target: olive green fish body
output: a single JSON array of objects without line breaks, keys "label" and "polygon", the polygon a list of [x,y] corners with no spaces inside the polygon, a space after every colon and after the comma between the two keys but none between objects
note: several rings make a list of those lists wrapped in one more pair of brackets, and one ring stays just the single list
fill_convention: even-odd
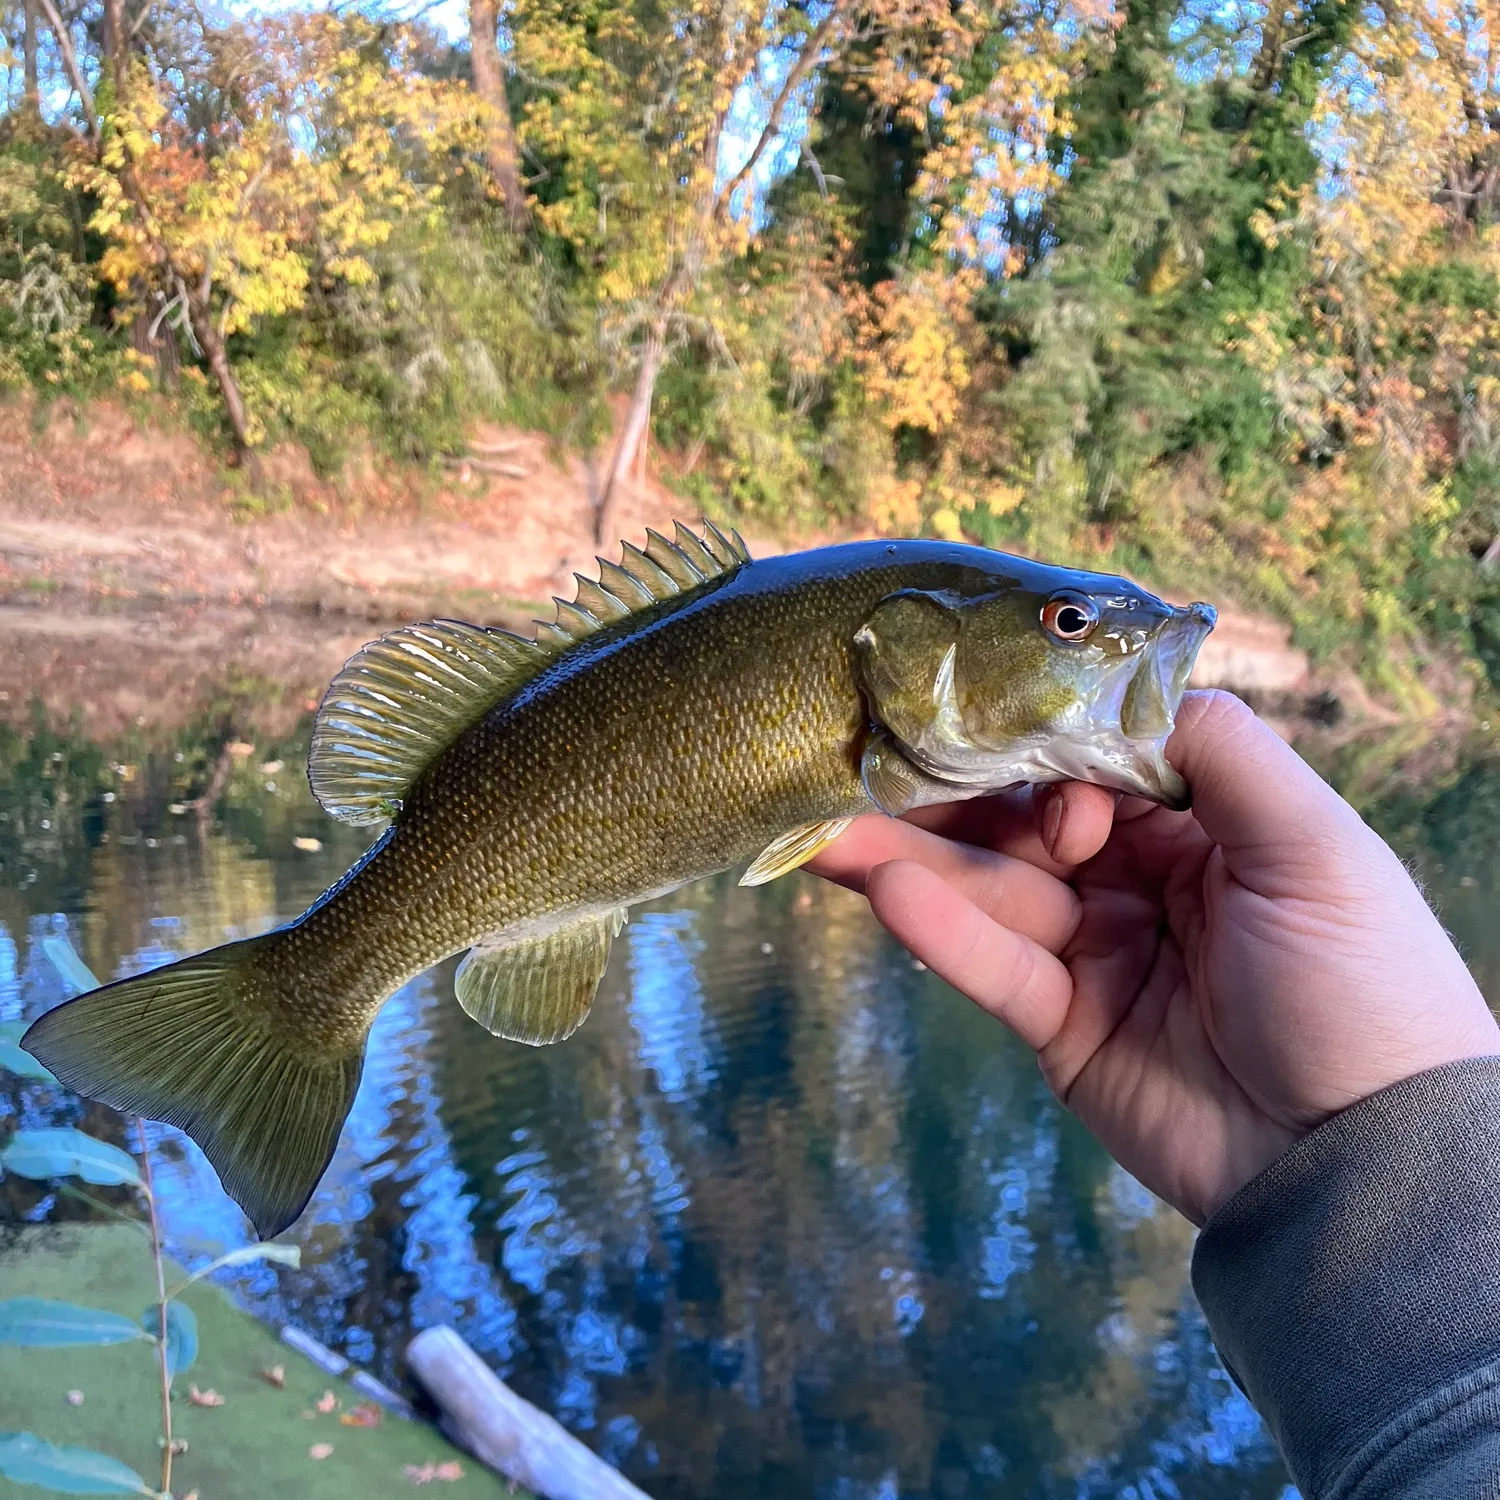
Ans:
[{"label": "olive green fish body", "polygon": [[532,642],[456,624],[406,628],[365,649],[336,680],[316,727],[309,774],[325,808],[360,822],[394,812],[391,829],[347,876],[289,927],[95,992],[42,1018],[24,1042],[66,1082],[111,1104],[175,1122],[195,1136],[263,1234],[299,1214],[325,1165],[354,1092],[368,1024],[394,989],[444,957],[469,949],[456,986],[463,1008],[497,1034],[540,1043],[562,1037],[585,1017],[614,935],[628,906],[762,856],[765,875],[795,866],[859,813],[963,796],[1018,780],[1081,774],[1173,800],[1172,771],[1121,733],[1123,719],[1139,721],[1141,745],[1160,746],[1210,610],[1181,625],[1182,648],[1165,645],[1180,615],[1130,585],[945,542],[863,542],[752,562],[717,532],[700,543],[682,532],[602,576],[613,594],[589,583]]},{"label": "olive green fish body", "polygon": [[344,948],[372,982],[394,985],[483,937],[568,912],[627,906],[748,861],[787,828],[872,810],[859,776],[860,739],[868,721],[852,663],[852,637],[879,599],[901,589],[960,583],[967,572],[952,545],[909,543],[855,545],[758,562],[643,622],[631,620],[582,642],[527,688],[456,739],[415,787],[391,835],[349,883],[305,920],[304,953],[326,943]]}]

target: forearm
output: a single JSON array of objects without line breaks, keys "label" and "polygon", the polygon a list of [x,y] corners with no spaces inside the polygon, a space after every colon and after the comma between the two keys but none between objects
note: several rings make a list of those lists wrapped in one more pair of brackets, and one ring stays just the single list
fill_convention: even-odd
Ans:
[{"label": "forearm", "polygon": [[1193,1281],[1223,1358],[1275,1434],[1304,1500],[1467,1500],[1500,1496],[1500,1058],[1482,1058],[1424,1073],[1358,1103],[1306,1137],[1220,1209],[1207,1223],[1194,1254]]}]

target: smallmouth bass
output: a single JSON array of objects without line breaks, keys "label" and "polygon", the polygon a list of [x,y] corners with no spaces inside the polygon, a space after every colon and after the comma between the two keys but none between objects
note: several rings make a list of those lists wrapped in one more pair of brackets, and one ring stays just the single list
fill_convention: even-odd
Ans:
[{"label": "smallmouth bass", "polygon": [[293,923],[79,996],[36,1020],[22,1045],[78,1093],[187,1131],[263,1237],[278,1233],[300,1215],[329,1161],[358,1086],[369,1027],[384,1001],[415,974],[466,949],[454,988],[465,1011],[494,1035],[539,1045],[562,1040],[583,1023],[628,907],[747,861],[746,884],[771,879],[807,861],[861,814],[963,799],[1018,783],[1077,778],[1185,808],[1189,791],[1163,755],[1194,656],[1216,620],[1210,605],[1173,608],[1122,578],[1053,567],[966,545],[929,541],[854,543],[751,562],[743,543],[709,526],[701,538],[682,527],[587,579],[533,638],[447,620],[398,628],[361,650],[336,677],[315,719],[308,778],[323,809],[350,822],[391,825],[350,871]]}]

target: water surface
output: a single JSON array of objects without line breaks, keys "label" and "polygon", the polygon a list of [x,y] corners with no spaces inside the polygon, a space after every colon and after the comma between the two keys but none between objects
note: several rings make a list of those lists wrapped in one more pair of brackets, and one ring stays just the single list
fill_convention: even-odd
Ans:
[{"label": "water surface", "polygon": [[[400,1354],[414,1330],[449,1321],[511,1382],[662,1500],[816,1497],[820,1500],[1091,1500],[1282,1500],[1293,1492],[1262,1426],[1219,1366],[1187,1283],[1191,1228],[1119,1170],[1048,1094],[1028,1053],[889,942],[856,899],[799,874],[753,892],[722,878],[639,910],[618,942],[591,1021],[566,1045],[537,1051],[488,1038],[453,1003],[451,963],[407,986],[379,1018],[359,1098],[330,1173],[290,1237],[303,1247],[302,1269],[255,1268],[232,1285],[261,1314],[292,1320],[396,1385],[407,1381]],[[25,723],[0,733],[0,1017],[37,1014],[62,993],[38,939],[64,931],[100,975],[121,975],[291,917],[353,861],[365,839],[324,819],[304,791],[305,725],[276,742],[221,707],[165,731],[146,723],[104,745]],[[1500,935],[1494,927],[1500,768],[1480,765],[1429,776],[1418,789],[1362,798],[1367,815],[1413,859],[1492,997],[1500,996]],[[154,1127],[171,1236],[181,1253],[245,1240],[246,1225],[190,1142]],[[106,1114],[32,1084],[0,1094],[0,1108],[24,1124],[73,1118],[108,1130]],[[64,1202],[22,1194],[6,1207],[32,1218],[68,1211]],[[219,773],[219,799],[206,817],[184,805]]]}]

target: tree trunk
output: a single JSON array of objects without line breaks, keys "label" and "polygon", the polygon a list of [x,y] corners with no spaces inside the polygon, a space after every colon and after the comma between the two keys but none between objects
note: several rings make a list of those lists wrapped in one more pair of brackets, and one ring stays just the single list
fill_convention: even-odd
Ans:
[{"label": "tree trunk", "polygon": [[659,372],[665,345],[666,321],[664,317],[650,325],[635,386],[600,495],[595,524],[595,542],[602,545],[615,539],[620,485],[628,473],[648,428],[655,381]]},{"label": "tree trunk", "polygon": [[39,117],[41,112],[39,89],[38,56],[38,33],[39,25],[35,0],[23,0],[23,9],[24,107],[27,112]]},{"label": "tree trunk", "polygon": [[103,0],[103,33],[102,38],[105,68],[114,85],[114,98],[117,105],[128,71],[130,38],[129,27],[126,19],[124,0]]},{"label": "tree trunk", "polygon": [[228,358],[224,342],[213,320],[211,309],[200,306],[195,298],[190,300],[189,315],[194,334],[201,348],[219,390],[231,428],[237,460],[255,468],[251,444],[248,415]]},{"label": "tree trunk", "polygon": [[497,38],[498,17],[496,0],[470,0],[471,66],[475,93],[487,107],[486,155],[491,174],[502,196],[508,221],[513,231],[521,234],[529,227],[530,213],[520,170],[519,151],[511,116]]}]

